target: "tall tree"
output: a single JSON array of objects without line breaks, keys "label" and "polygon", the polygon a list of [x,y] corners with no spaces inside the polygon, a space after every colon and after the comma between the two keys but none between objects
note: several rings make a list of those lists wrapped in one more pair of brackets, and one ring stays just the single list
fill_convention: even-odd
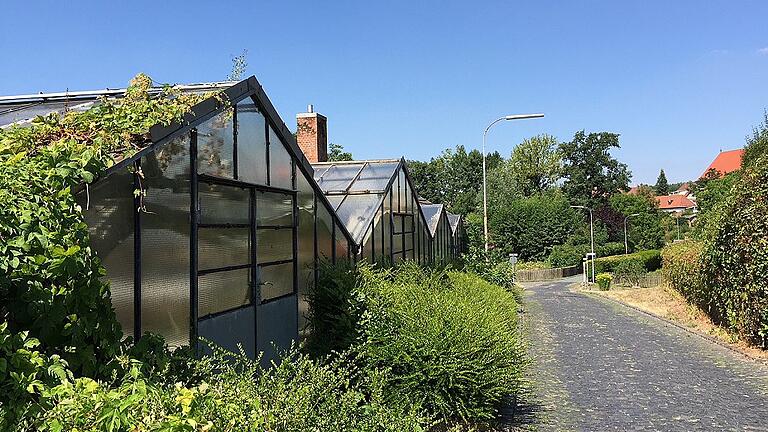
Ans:
[{"label": "tall tree", "polygon": [[[451,212],[462,214],[467,214],[478,208],[478,195],[482,190],[482,154],[477,150],[468,151],[460,144],[455,150],[447,149],[442,152],[440,156],[433,158],[428,162],[409,161],[409,171],[420,197],[436,203],[441,203],[446,205]],[[497,167],[503,159],[497,151],[487,156],[487,165],[489,172]]]},{"label": "tall tree", "polygon": [[655,185],[655,192],[657,196],[665,195],[669,195],[669,184],[666,177],[665,173],[663,169],[661,169]]},{"label": "tall tree", "polygon": [[531,196],[546,191],[555,185],[561,174],[561,157],[559,152],[557,139],[552,135],[542,134],[525,140],[514,149],[508,162],[502,165],[502,169],[506,169],[519,190],[526,196]]},{"label": "tall tree", "polygon": [[742,167],[746,167],[753,166],[757,163],[758,159],[764,156],[768,158],[768,111],[766,111],[762,122],[758,126],[754,128],[752,136],[747,137],[747,141],[742,161]]},{"label": "tall tree", "polygon": [[354,160],[352,154],[349,152],[345,152],[343,146],[335,143],[330,143],[330,151],[328,155],[328,161],[350,161]]},{"label": "tall tree", "polygon": [[626,164],[620,162],[611,156],[610,151],[615,148],[620,148],[618,134],[605,132],[587,134],[583,131],[578,131],[572,141],[560,144],[560,149],[563,159],[563,173],[565,180],[563,187],[563,191],[572,203],[594,207],[607,205],[611,195],[618,191],[627,190],[631,174]]},{"label": "tall tree", "polygon": [[662,223],[664,215],[660,210],[653,188],[646,186],[640,186],[636,194],[618,193],[613,195],[610,200],[611,207],[621,215],[621,238],[617,241],[623,241],[623,228],[624,218],[627,218],[627,224],[628,242],[631,250],[639,250],[654,249],[663,246],[664,238],[664,231]]}]

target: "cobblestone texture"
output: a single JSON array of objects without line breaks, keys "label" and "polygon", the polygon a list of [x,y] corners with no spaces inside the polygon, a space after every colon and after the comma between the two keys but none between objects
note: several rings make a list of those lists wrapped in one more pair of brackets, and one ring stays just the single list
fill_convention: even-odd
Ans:
[{"label": "cobblestone texture", "polygon": [[657,319],[598,297],[568,291],[576,278],[527,286],[524,320],[533,362],[529,371],[533,393],[522,396],[511,430],[662,431],[768,431],[768,367],[747,359],[723,347]]}]

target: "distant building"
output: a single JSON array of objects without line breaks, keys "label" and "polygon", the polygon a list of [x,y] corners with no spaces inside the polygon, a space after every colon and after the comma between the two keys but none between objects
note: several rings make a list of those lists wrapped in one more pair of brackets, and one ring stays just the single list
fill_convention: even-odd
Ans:
[{"label": "distant building", "polygon": [[671,195],[656,196],[660,210],[669,213],[680,213],[689,210],[696,211],[696,202],[684,195],[675,194]]}]

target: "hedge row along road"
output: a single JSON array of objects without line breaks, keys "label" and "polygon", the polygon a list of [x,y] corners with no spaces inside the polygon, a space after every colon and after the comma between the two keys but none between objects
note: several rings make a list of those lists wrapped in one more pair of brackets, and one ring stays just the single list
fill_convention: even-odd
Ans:
[{"label": "hedge row along road", "polygon": [[529,373],[534,383],[533,394],[521,401],[518,418],[520,429],[553,430],[654,430],[679,431],[768,430],[768,366],[745,358],[719,345],[660,320],[602,298],[569,291],[577,278],[526,285],[526,312],[523,320],[529,335],[533,364]]}]

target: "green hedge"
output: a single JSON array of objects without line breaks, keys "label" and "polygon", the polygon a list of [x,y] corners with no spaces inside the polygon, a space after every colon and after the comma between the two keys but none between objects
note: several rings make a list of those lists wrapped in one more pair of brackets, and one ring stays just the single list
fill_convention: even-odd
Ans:
[{"label": "green hedge", "polygon": [[[627,266],[626,262],[634,262],[639,263],[639,266],[643,268],[648,272],[658,270],[661,266],[661,252],[658,250],[647,250],[625,255],[619,255],[604,257],[600,257],[595,260],[595,271],[598,273],[614,273],[619,266]],[[591,275],[591,268],[589,270]]]},{"label": "green hedge", "polygon": [[705,286],[704,282],[703,253],[703,244],[692,239],[667,245],[662,251],[662,274],[665,280],[673,288],[679,292],[690,302],[713,315],[717,315],[717,307],[710,293]]},{"label": "green hedge", "polygon": [[[552,267],[568,267],[580,264],[587,253],[591,252],[591,246],[588,244],[573,245],[569,244],[554,246],[547,260]],[[603,257],[612,256],[624,253],[625,248],[623,243],[615,242],[611,242],[600,245],[597,245],[595,251],[598,257]]]}]

